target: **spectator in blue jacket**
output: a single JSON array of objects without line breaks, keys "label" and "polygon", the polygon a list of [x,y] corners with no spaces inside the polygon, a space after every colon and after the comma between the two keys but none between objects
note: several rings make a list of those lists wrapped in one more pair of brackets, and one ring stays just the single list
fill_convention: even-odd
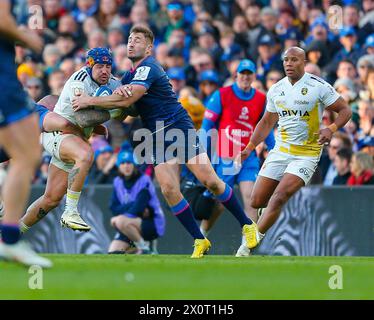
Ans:
[{"label": "spectator in blue jacket", "polygon": [[153,183],[150,177],[139,172],[136,166],[132,151],[127,151],[119,153],[117,161],[117,165],[119,169],[119,176],[114,179],[113,186],[113,191],[110,208],[114,215],[111,221],[111,225],[118,231],[109,247],[109,253],[125,253],[131,246],[135,246],[137,254],[144,254],[151,253],[149,246],[148,241],[152,241],[163,235],[165,230],[165,218]]}]

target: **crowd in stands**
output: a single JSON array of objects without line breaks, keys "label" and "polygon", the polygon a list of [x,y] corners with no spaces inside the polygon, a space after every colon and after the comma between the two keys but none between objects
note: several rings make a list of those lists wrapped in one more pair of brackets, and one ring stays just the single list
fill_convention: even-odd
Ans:
[{"label": "crowd in stands", "polygon": [[[308,61],[306,71],[326,79],[351,106],[353,113],[352,119],[332,140],[323,153],[319,168],[312,183],[325,185],[342,184],[353,185],[374,184],[374,20],[374,1],[370,0],[206,0],[187,0],[183,1],[157,0],[30,0],[21,2],[18,8],[18,24],[26,24],[30,14],[26,5],[39,5],[43,8],[44,27],[38,31],[45,41],[43,54],[38,57],[22,47],[16,46],[16,59],[18,76],[31,98],[36,101],[47,94],[60,94],[66,80],[77,70],[85,65],[85,53],[91,47],[109,47],[114,55],[113,75],[118,77],[131,68],[131,62],[126,56],[126,45],[130,28],[135,24],[141,23],[150,26],[155,35],[154,55],[166,70],[172,85],[182,104],[189,112],[197,129],[201,125],[206,103],[216,89],[233,83],[237,67],[241,59],[249,57],[257,66],[257,79],[252,86],[266,93],[270,87],[284,76],[281,55],[284,50],[292,46],[299,46],[305,49]],[[123,124],[115,120],[108,121],[109,137],[95,136],[91,140],[95,153],[95,163],[86,182],[111,184],[118,174],[116,164],[118,151],[131,147],[133,131],[141,127],[141,119],[129,118]],[[45,183],[49,158],[46,154],[34,183]],[[327,126],[334,120],[334,114],[324,111],[322,122]],[[152,169],[146,166],[143,170],[152,177]]]}]

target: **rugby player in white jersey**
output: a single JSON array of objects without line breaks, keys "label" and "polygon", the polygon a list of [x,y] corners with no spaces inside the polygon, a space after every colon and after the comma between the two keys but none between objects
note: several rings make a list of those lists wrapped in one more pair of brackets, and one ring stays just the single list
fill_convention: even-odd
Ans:
[{"label": "rugby player in white jersey", "polygon": [[[304,50],[298,47],[291,47],[285,51],[283,58],[283,64],[286,76],[270,88],[267,97],[266,112],[256,127],[248,145],[236,158],[236,163],[239,164],[246,159],[254,148],[266,138],[278,122],[278,133],[274,149],[270,152],[260,171],[251,196],[251,206],[258,209],[266,207],[258,222],[258,231],[256,235],[259,244],[265,233],[275,222],[279,216],[282,208],[289,198],[310,181],[319,161],[323,146],[329,143],[333,134],[347,123],[351,116],[351,111],[348,105],[332,86],[322,79],[304,71],[306,60]],[[323,109],[336,112],[338,116],[331,125],[325,128],[320,128]],[[243,245],[239,250],[249,252],[249,250]]]},{"label": "rugby player in white jersey", "polygon": [[[59,204],[66,193],[66,206],[61,218],[61,224],[74,230],[89,231],[91,227],[81,218],[77,207],[84,182],[93,161],[93,151],[86,139],[93,133],[93,127],[84,127],[84,137],[60,132],[45,132],[42,136],[43,148],[52,155],[45,193],[30,206],[21,221],[21,230],[25,232]],[[80,124],[77,120],[77,113],[73,111],[71,103],[73,98],[83,93],[92,96],[101,86],[106,85],[110,90],[114,90],[121,84],[111,75],[112,65],[112,57],[110,51],[105,48],[95,48],[88,51],[87,56],[87,65],[73,74],[65,84],[63,90],[53,111],[74,124]]]}]

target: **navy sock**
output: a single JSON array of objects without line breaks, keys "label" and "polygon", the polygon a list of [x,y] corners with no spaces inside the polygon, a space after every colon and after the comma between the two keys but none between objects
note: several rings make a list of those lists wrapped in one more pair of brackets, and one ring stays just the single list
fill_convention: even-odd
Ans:
[{"label": "navy sock", "polygon": [[244,211],[236,197],[231,187],[227,184],[226,184],[224,192],[220,195],[216,196],[217,199],[232,213],[239,222],[242,227],[246,224],[252,224],[252,221],[246,215]]},{"label": "navy sock", "polygon": [[21,233],[20,232],[19,226],[14,224],[4,224],[0,226],[2,235],[2,241],[6,244],[15,244],[20,238]]},{"label": "navy sock", "polygon": [[201,232],[197,223],[193,215],[193,213],[187,201],[183,198],[179,203],[174,206],[170,207],[173,213],[178,219],[191,235],[194,239],[204,239],[204,237]]}]

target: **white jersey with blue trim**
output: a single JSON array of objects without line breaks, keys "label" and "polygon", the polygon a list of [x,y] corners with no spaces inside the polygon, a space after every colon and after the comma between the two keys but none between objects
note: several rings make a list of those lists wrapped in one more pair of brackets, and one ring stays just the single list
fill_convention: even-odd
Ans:
[{"label": "white jersey with blue trim", "polygon": [[[72,100],[78,95],[84,93],[90,96],[94,96],[95,92],[100,86],[91,77],[88,72],[87,67],[83,67],[72,75],[65,84],[60,96],[55,107],[54,111],[70,121],[75,124],[77,124],[75,117],[75,113],[72,107]],[[109,81],[106,85],[108,87],[113,91],[122,84],[122,83],[111,75]]]},{"label": "white jersey with blue trim", "polygon": [[319,133],[323,110],[334,103],[340,96],[332,86],[324,80],[312,74],[305,73],[302,78],[292,85],[287,76],[272,86],[267,93],[267,102],[266,111],[273,113],[277,113],[279,117],[275,149],[296,156],[319,157],[322,147],[318,143]]}]

